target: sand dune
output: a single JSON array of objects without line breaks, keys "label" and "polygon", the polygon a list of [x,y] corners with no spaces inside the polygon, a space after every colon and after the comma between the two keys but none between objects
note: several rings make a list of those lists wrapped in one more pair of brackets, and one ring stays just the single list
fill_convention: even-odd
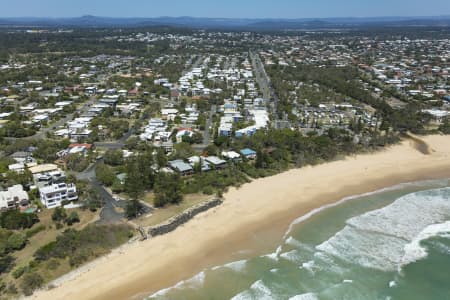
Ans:
[{"label": "sand dune", "polygon": [[423,139],[427,147],[417,141],[407,141],[375,154],[357,156],[317,166],[293,170],[268,178],[260,179],[228,192],[223,205],[200,215],[174,232],[143,242],[129,245],[107,257],[94,262],[80,271],[55,282],[58,286],[53,289],[36,293],[32,299],[113,299],[141,298],[163,288],[173,285],[181,280],[189,278],[207,267],[239,259],[245,256],[271,251],[270,247],[277,245],[282,234],[295,218],[316,208],[348,196],[372,191],[404,182],[450,177],[450,138],[445,136],[430,136]]}]

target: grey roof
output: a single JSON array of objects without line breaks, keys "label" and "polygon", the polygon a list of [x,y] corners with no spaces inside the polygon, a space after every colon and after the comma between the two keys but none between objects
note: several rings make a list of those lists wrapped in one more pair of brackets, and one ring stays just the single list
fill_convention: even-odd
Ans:
[{"label": "grey roof", "polygon": [[11,155],[11,157],[16,158],[26,158],[32,155],[31,154],[30,152],[18,151],[20,152],[16,152]]},{"label": "grey roof", "polygon": [[191,171],[193,170],[192,166],[188,164],[181,160],[175,160],[169,162],[169,166],[173,169],[177,171],[182,173]]},{"label": "grey roof", "polygon": [[217,166],[218,165],[226,164],[226,161],[221,159],[216,156],[209,156],[208,158],[207,156],[205,160],[210,163]]}]

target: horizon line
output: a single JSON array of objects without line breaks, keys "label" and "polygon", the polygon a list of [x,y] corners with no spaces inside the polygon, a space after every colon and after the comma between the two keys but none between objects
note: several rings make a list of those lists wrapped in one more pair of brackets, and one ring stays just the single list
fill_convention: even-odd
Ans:
[{"label": "horizon line", "polygon": [[368,16],[339,16],[317,17],[298,17],[294,18],[290,17],[218,17],[196,16],[183,15],[175,16],[166,16],[162,15],[158,16],[103,16],[99,15],[83,14],[85,15],[69,16],[0,16],[0,18],[7,19],[31,19],[29,18],[38,19],[68,19],[88,17],[100,18],[119,19],[146,19],[169,18],[183,18],[206,19],[227,19],[231,20],[236,19],[261,20],[261,19],[268,20],[288,20],[311,19],[365,19],[388,18],[435,18],[439,17],[444,18],[450,18],[450,14],[436,15],[390,15]]}]

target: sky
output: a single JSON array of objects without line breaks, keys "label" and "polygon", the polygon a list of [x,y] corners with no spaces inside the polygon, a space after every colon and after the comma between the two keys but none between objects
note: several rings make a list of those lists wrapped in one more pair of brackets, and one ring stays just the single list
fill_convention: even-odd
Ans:
[{"label": "sky", "polygon": [[315,18],[338,17],[364,17],[387,16],[433,16],[450,15],[450,0],[219,0],[101,0],[0,0],[0,17],[76,17],[86,15],[90,15],[110,17],[141,17],[178,16],[240,18]]}]

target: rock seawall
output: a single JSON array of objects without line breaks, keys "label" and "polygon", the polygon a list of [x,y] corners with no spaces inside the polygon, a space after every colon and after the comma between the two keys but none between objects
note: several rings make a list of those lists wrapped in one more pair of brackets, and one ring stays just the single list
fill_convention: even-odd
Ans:
[{"label": "rock seawall", "polygon": [[148,229],[148,234],[152,237],[165,234],[173,231],[181,225],[186,223],[197,215],[219,205],[220,205],[224,202],[220,199],[213,199],[190,208],[179,215],[175,216],[163,223]]}]

